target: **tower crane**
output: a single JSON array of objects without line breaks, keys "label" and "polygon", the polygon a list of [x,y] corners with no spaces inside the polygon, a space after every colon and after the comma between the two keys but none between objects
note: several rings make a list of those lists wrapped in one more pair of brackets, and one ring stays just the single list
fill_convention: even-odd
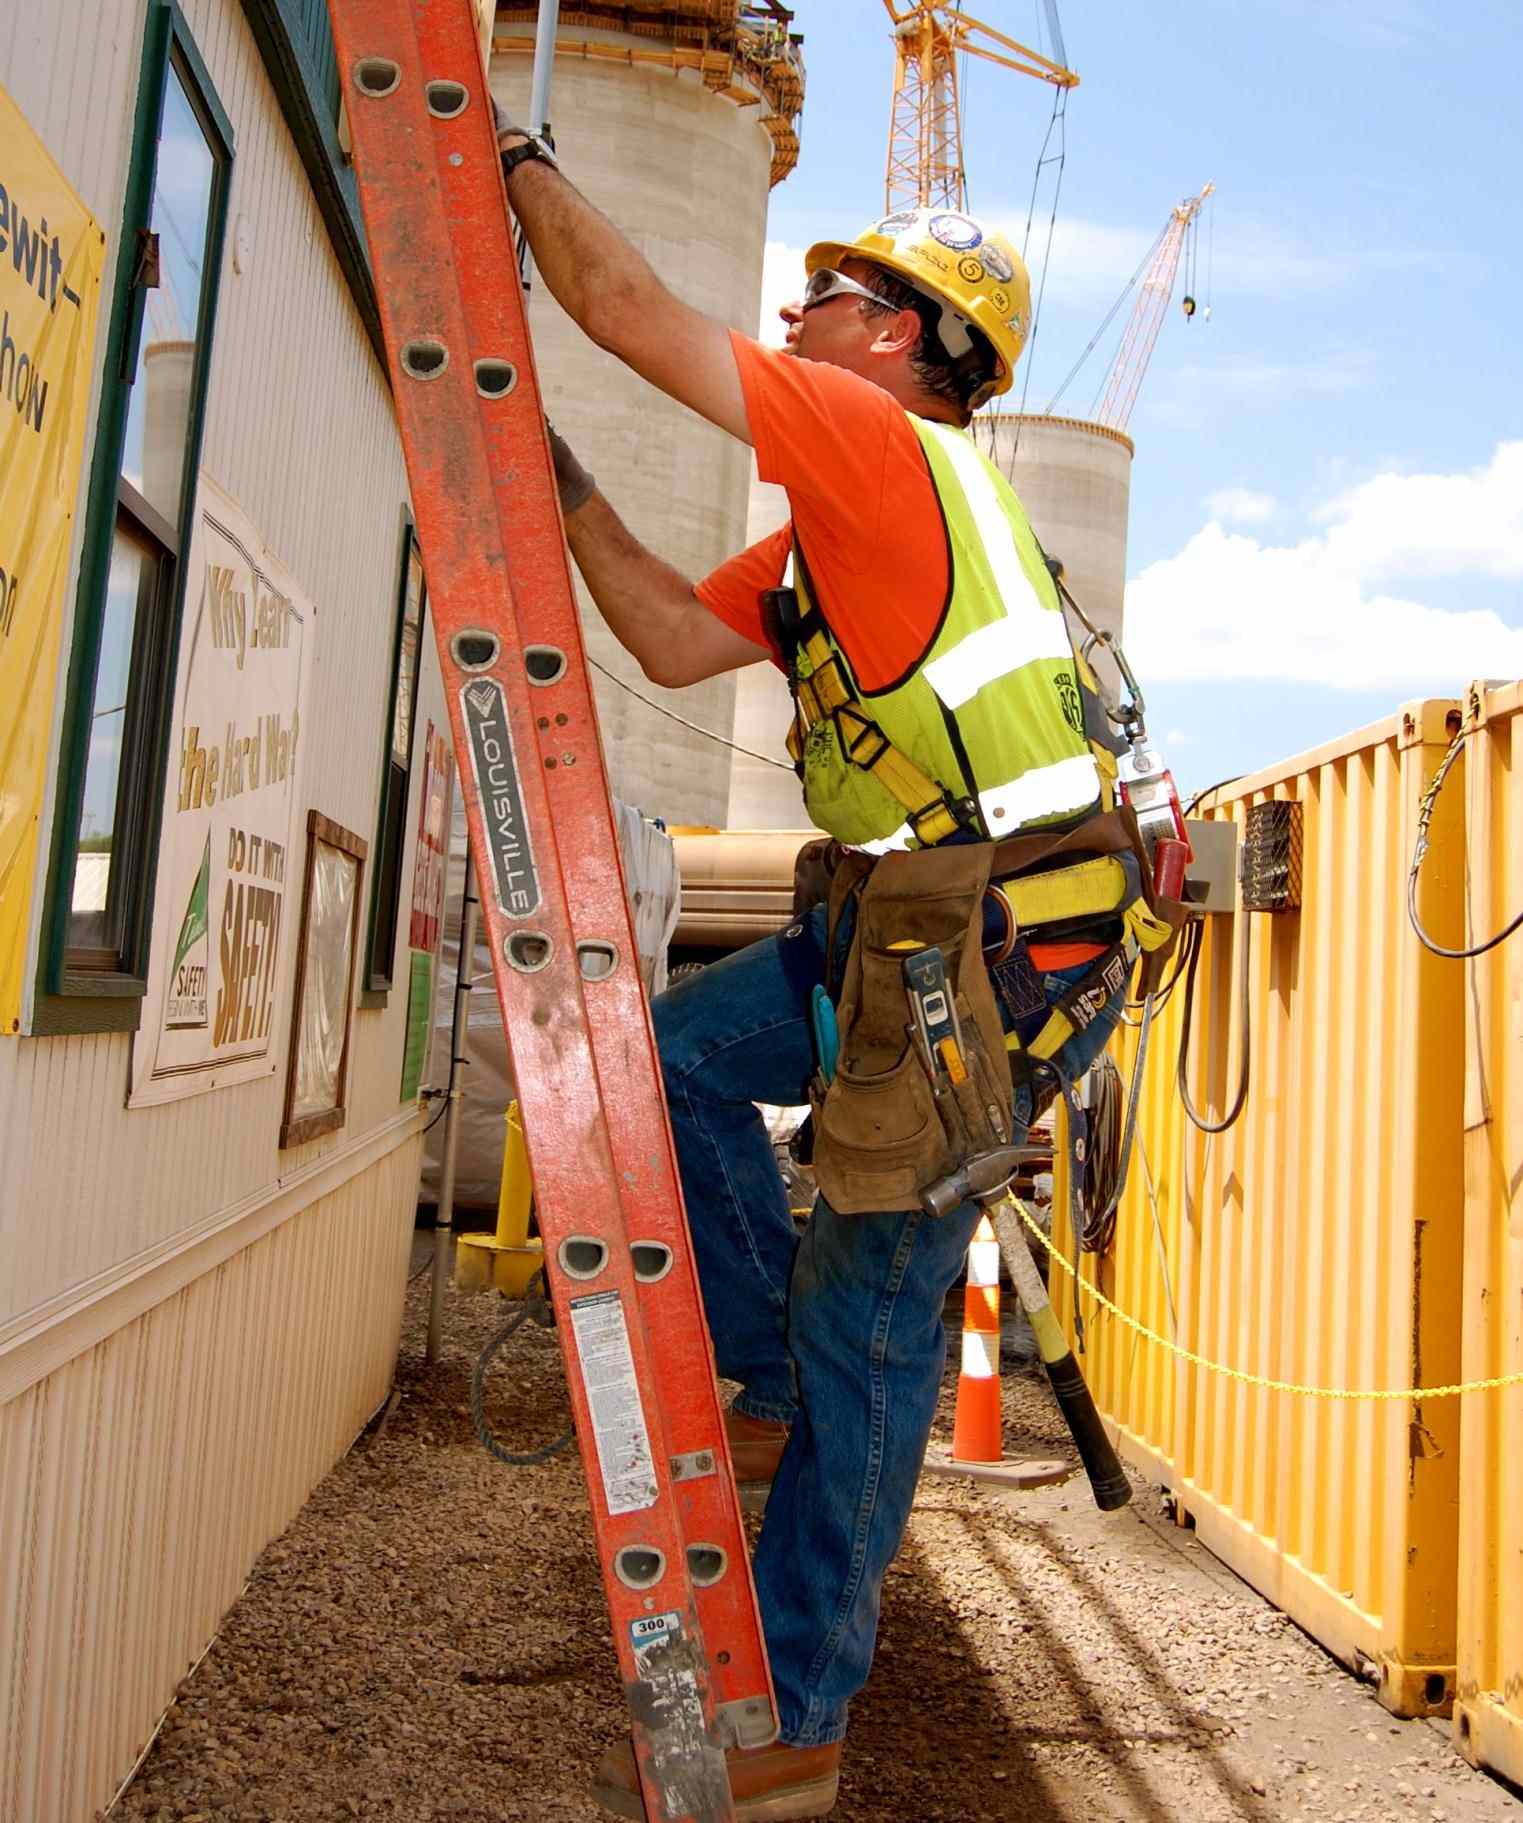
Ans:
[{"label": "tower crane", "polygon": [[[1140,276],[1137,300],[1108,373],[1093,422],[1124,432],[1153,352],[1164,315],[1173,294],[1183,249],[1202,209],[1215,187],[1209,181],[1199,194],[1175,206],[1152,249],[1091,342],[1091,349]],[[1195,314],[1195,299],[1188,295],[1183,301],[1187,317]],[[1047,408],[1050,415],[1068,381]]]},{"label": "tower crane", "polygon": [[894,27],[896,62],[886,180],[887,212],[938,205],[960,210],[967,206],[956,57],[965,53],[1049,83],[1062,91],[1078,86],[1079,77],[1066,67],[1054,0],[1047,0],[1047,13],[1057,59],[1050,59],[991,26],[965,14],[960,5],[941,0],[883,0]]}]

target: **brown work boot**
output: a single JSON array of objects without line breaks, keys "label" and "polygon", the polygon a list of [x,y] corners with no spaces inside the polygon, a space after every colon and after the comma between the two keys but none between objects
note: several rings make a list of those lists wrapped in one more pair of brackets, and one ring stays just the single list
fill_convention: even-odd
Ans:
[{"label": "brown work boot", "polygon": [[[791,1823],[795,1820],[824,1818],[834,1809],[838,1789],[841,1743],[811,1747],[795,1747],[779,1743],[756,1749],[731,1749],[725,1756],[737,1823]],[[607,1810],[621,1817],[642,1820],[646,1817],[631,1744],[626,1740],[607,1750],[599,1761],[592,1795]]]},{"label": "brown work boot", "polygon": [[756,1419],[730,1408],[725,1412],[725,1427],[737,1483],[742,1489],[764,1490],[769,1487],[776,1474],[791,1428],[781,1421]]}]

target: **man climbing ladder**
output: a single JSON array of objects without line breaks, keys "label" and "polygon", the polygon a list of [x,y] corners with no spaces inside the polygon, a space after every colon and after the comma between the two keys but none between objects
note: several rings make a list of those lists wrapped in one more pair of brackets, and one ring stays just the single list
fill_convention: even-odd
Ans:
[{"label": "man climbing ladder", "polygon": [[[788,489],[793,523],[695,587],[634,540],[562,443],[554,451],[567,538],[602,613],[654,682],[678,686],[770,656],[788,672],[797,711],[791,739],[811,817],[843,844],[827,907],[662,998],[653,1012],[693,1237],[689,1250],[643,1029],[596,736],[501,195],[468,1],[332,0],[357,161],[503,1009],[514,1059],[610,1608],[634,1718],[631,1747],[605,1756],[595,1793],[616,1814],[654,1819],[819,1817],[834,1806],[848,1705],[870,1667],[883,1577],[902,1539],[945,1357],[940,1311],[977,1217],[971,1202],[928,1214],[968,1160],[1018,1143],[1037,1106],[1085,1068],[1110,1033],[1132,957],[1163,940],[1132,822],[1110,808],[1113,755],[1091,742],[1087,671],[1074,655],[1050,575],[1015,497],[965,434],[976,404],[1008,388],[1027,328],[1028,287],[1015,251],[966,215],[921,210],[811,251],[806,297],[787,312],[789,351],[770,351],[690,309],[559,172],[547,147],[510,126],[498,138],[509,200],[547,285],[589,336],[670,395],[756,448],[761,474]],[[694,1251],[720,1370],[742,1382],[728,1434],[746,1478],[774,1481],[755,1563],[781,1736],[778,1743],[693,1273]],[[799,1248],[754,1101],[794,1102],[814,1101],[820,1202]],[[906,1033],[905,956],[943,968],[955,1047],[936,1061]],[[822,987],[837,1011],[840,1060],[827,1069],[812,1015]],[[1039,868],[1043,917],[1010,914]]]},{"label": "man climbing ladder", "polygon": [[[510,203],[555,298],[592,339],[666,393],[756,448],[760,476],[788,489],[793,522],[695,587],[633,538],[562,442],[555,446],[570,548],[606,621],[655,683],[676,687],[770,656],[788,671],[797,709],[791,741],[812,820],[851,846],[831,898],[784,933],[683,982],[652,1009],[719,1371],[743,1384],[730,1416],[730,1442],[741,1477],[773,1481],[755,1565],[782,1727],[778,1745],[729,1755],[739,1818],[823,1817],[833,1806],[848,1705],[871,1665],[882,1579],[902,1537],[935,1407],[944,1357],[941,1302],[960,1268],[977,1214],[971,1201],[934,1220],[921,1201],[957,1141],[1018,1142],[1038,1102],[1081,1073],[1109,1037],[1136,949],[1168,935],[1149,913],[1133,830],[1109,809],[1114,760],[1086,735],[1087,675],[1075,659],[1052,580],[1016,498],[965,434],[972,408],[1009,385],[1027,327],[1028,285],[1013,248],[966,216],[926,211],[883,220],[854,242],[812,248],[805,298],[785,311],[787,352],[767,349],[690,309],[571,184],[538,140],[507,124],[501,134]],[[931,1094],[903,1031],[908,1017],[900,966],[878,960],[897,945],[942,950],[993,1117],[983,1135],[948,1134],[924,1112]],[[755,1102],[800,1103],[813,1080],[821,1199],[799,1244]],[[1007,934],[992,993],[981,955],[986,886],[1045,864],[1049,923]],[[840,1071],[825,1086],[810,1003],[823,984],[841,1004]],[[615,1813],[638,1817],[633,1759],[617,1750],[604,1757],[596,1795]]]}]

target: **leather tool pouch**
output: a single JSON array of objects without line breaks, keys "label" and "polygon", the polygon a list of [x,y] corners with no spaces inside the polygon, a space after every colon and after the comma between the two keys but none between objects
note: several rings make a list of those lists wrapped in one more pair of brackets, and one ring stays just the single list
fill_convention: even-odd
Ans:
[{"label": "leather tool pouch", "polygon": [[[827,1088],[813,1088],[814,1168],[819,1189],[833,1209],[844,1214],[920,1208],[920,1193],[978,1151],[1006,1142],[1011,1131],[1012,1089],[1001,1019],[982,953],[982,907],[995,845],[980,843],[870,857],[848,851],[831,879],[830,942],[848,903],[855,901],[855,922],[837,1009],[841,1046],[836,1074]],[[960,1024],[967,1080],[953,1088],[940,1072],[933,1078],[917,1038],[902,968],[910,951],[892,945],[939,946]]]},{"label": "leather tool pouch", "polygon": [[792,914],[795,919],[803,918],[817,905],[825,902],[829,898],[830,883],[846,850],[834,839],[826,837],[809,841],[799,849],[794,866]]}]

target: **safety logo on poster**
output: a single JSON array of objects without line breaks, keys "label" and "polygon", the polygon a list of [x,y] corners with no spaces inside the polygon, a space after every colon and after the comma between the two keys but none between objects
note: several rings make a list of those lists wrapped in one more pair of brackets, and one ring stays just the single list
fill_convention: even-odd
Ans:
[{"label": "safety logo on poster", "polygon": [[234,502],[202,473],[186,595],[164,806],[149,977],[141,1027],[134,1040],[131,1106],[151,1105],[269,1074],[275,1065],[289,983],[304,859],[299,780],[305,745],[305,700],[315,634],[315,609]]},{"label": "safety logo on poster", "polygon": [[4,90],[0,88],[0,1034],[19,1030],[72,528],[79,492],[105,240],[101,229]]}]

